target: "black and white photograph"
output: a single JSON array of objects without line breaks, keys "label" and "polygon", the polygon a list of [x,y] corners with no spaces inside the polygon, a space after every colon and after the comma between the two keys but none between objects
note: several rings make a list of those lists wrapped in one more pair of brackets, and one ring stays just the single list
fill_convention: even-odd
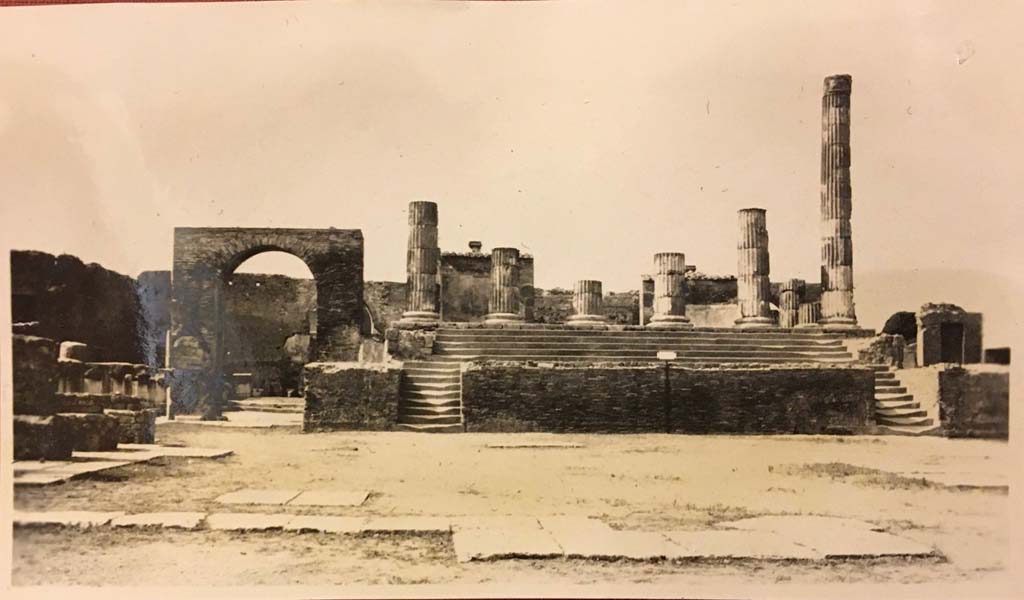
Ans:
[{"label": "black and white photograph", "polygon": [[1022,471],[1010,391],[1011,356],[1021,329],[1024,101],[1024,2],[695,0],[86,2],[0,1],[0,235],[7,258],[0,274],[0,353],[5,597],[564,598],[1019,597],[1021,511],[1009,488]]}]

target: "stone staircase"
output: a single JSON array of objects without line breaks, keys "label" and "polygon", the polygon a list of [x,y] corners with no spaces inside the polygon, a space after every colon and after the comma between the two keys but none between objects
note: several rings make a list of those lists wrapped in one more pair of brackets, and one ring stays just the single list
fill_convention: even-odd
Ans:
[{"label": "stone staircase", "polygon": [[656,362],[658,351],[674,351],[677,355],[676,363],[747,363],[770,364],[815,363],[849,364],[853,360],[841,337],[817,332],[773,331],[741,331],[725,329],[695,329],[682,331],[627,330],[513,329],[463,329],[441,328],[437,334],[431,363],[444,362],[456,363],[477,360],[536,361],[552,362],[573,361]]},{"label": "stone staircase", "polygon": [[885,365],[869,365],[875,372],[875,421],[883,433],[894,433],[906,435],[919,435],[935,429],[934,421],[900,382],[896,375],[896,371]]},{"label": "stone staircase", "polygon": [[464,430],[463,423],[461,389],[461,363],[452,361],[425,360],[427,361],[408,361],[404,363],[400,386],[401,400],[399,407],[398,423],[400,428],[414,431],[435,432],[460,432]]}]

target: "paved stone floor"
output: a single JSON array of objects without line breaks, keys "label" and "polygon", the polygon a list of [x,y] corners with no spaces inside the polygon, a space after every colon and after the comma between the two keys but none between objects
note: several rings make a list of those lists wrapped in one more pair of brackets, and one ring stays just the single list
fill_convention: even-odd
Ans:
[{"label": "paved stone floor", "polygon": [[146,462],[163,457],[202,458],[220,458],[231,454],[231,450],[225,450],[202,448],[190,448],[152,444],[119,444],[118,449],[114,451],[98,452],[73,452],[71,461],[17,461],[13,462],[14,486],[50,485],[64,482],[76,477],[114,469],[136,463]]},{"label": "paved stone floor", "polygon": [[[128,446],[115,453],[91,453],[76,458],[73,464],[121,462],[92,477],[75,477],[57,485],[15,487],[14,578],[17,583],[161,584],[168,570],[196,577],[198,583],[417,583],[670,581],[685,574],[703,577],[726,572],[742,580],[845,581],[856,582],[989,581],[1007,566],[1008,466],[1012,464],[1006,444],[966,440],[807,436],[735,437],[730,436],[485,434],[431,435],[402,432],[299,433],[297,429],[209,427],[180,421],[158,425],[158,446]],[[17,473],[40,474],[65,465],[18,463]],[[152,568],[122,569],[141,555],[164,557]]]}]

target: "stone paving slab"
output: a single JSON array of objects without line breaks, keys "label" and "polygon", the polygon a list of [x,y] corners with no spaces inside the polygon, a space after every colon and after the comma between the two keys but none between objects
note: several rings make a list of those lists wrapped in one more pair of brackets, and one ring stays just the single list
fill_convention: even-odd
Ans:
[{"label": "stone paving slab", "polygon": [[703,531],[685,531],[665,532],[666,538],[676,546],[674,553],[667,557],[687,559],[708,558],[758,559],[767,560],[811,560],[825,558],[822,553],[784,538],[777,532],[753,530],[705,530]]},{"label": "stone paving slab", "polygon": [[279,530],[285,528],[294,515],[284,514],[242,513],[215,513],[207,516],[206,522],[208,527],[213,530],[244,531],[256,531]]},{"label": "stone paving slab", "polygon": [[215,501],[222,504],[283,505],[295,498],[301,493],[297,490],[242,489],[219,496]]},{"label": "stone paving slab", "polygon": [[555,535],[605,535],[615,530],[599,519],[581,516],[550,516],[539,518],[539,522],[543,528],[551,532]]},{"label": "stone paving slab", "polygon": [[655,560],[674,556],[677,552],[677,547],[662,534],[653,532],[606,530],[592,526],[578,528],[568,528],[558,532],[550,531],[566,556],[571,557],[606,559]]},{"label": "stone paving slab", "polygon": [[24,460],[22,461],[14,461],[12,465],[15,474],[36,472],[64,465],[72,464],[68,461],[32,461]]},{"label": "stone paving slab", "polygon": [[391,516],[389,517],[375,517],[367,519],[364,528],[364,532],[403,533],[447,533],[451,531],[451,519],[444,517],[416,516]]},{"label": "stone paving slab", "polygon": [[585,444],[569,442],[509,442],[505,443],[496,443],[486,444],[485,448],[494,449],[545,449],[549,448],[554,449],[569,449],[586,448]]},{"label": "stone paving slab", "polygon": [[300,515],[292,517],[284,527],[286,531],[337,533],[360,533],[365,531],[366,518],[332,516]]},{"label": "stone paving slab", "polygon": [[165,417],[157,417],[156,422],[157,426],[169,425],[177,423],[210,427],[239,428],[302,427],[303,413],[257,412],[259,411],[233,411],[225,413],[226,420],[216,421],[204,421],[197,417],[189,415],[178,415],[175,420],[170,420]]},{"label": "stone paving slab", "polygon": [[46,470],[45,474],[61,474],[70,477],[74,477],[129,465],[132,462],[122,461],[83,461],[81,462],[74,462],[64,465]]},{"label": "stone paving slab", "polygon": [[546,558],[562,556],[564,552],[549,531],[538,528],[523,528],[504,529],[482,528],[470,528],[454,531],[453,542],[458,562],[468,562],[474,560],[488,560],[504,558]]},{"label": "stone paving slab", "polygon": [[852,529],[863,531],[884,531],[885,528],[865,521],[849,518],[813,515],[771,515],[717,523],[714,526],[732,529],[738,529],[785,532],[802,529],[825,529],[836,532]]},{"label": "stone paving slab", "polygon": [[542,529],[538,518],[523,516],[502,516],[482,515],[480,516],[460,516],[451,518],[451,526],[453,531],[457,531],[473,529],[534,530]]},{"label": "stone paving slab", "polygon": [[964,472],[906,472],[898,474],[907,477],[921,479],[947,487],[980,489],[1009,490],[1009,481],[1006,475],[994,473]]},{"label": "stone paving slab", "polygon": [[13,518],[14,526],[35,526],[58,525],[68,527],[84,528],[101,526],[109,523],[114,519],[122,516],[126,513],[119,512],[69,511],[49,512],[15,512]]},{"label": "stone paving slab", "polygon": [[16,486],[36,486],[47,485],[64,482],[70,479],[68,475],[57,473],[49,473],[45,471],[40,471],[15,475],[13,481]]},{"label": "stone paving slab", "polygon": [[364,490],[355,492],[308,491],[303,492],[288,502],[288,505],[301,506],[359,506],[363,504],[370,493]]},{"label": "stone paving slab", "polygon": [[196,458],[218,458],[230,455],[234,452],[231,450],[204,448],[199,448],[176,446],[166,446],[154,444],[132,444],[119,444],[118,449],[135,450],[146,450],[157,452],[162,456]]},{"label": "stone paving slab", "polygon": [[113,451],[99,451],[95,452],[75,451],[72,456],[79,459],[123,461],[133,462],[131,463],[143,462],[163,456],[162,452],[154,451],[132,450],[119,450]]},{"label": "stone paving slab", "polygon": [[193,530],[197,528],[206,517],[206,513],[198,512],[158,512],[154,513],[144,513],[122,516],[111,521],[111,527],[155,527]]}]

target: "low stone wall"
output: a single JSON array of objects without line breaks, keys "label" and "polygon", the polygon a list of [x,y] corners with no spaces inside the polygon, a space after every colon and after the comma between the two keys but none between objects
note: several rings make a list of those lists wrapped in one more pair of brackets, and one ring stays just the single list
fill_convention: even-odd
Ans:
[{"label": "low stone wall", "polygon": [[939,410],[944,432],[947,436],[954,437],[1009,438],[1009,370],[1004,368],[979,366],[969,368],[951,367],[939,371]]},{"label": "low stone wall", "polygon": [[[433,347],[436,336],[436,331],[429,329],[403,329],[394,327],[387,330],[385,352],[399,360],[421,360],[433,354]],[[476,324],[482,326],[482,323]]]},{"label": "low stone wall", "polygon": [[397,422],[401,371],[402,364],[398,362],[374,363],[340,362],[306,364],[304,373],[306,384],[306,403],[303,422],[304,432],[347,430],[391,430]]},{"label": "low stone wall", "polygon": [[61,413],[56,417],[65,423],[66,438],[75,451],[111,451],[116,450],[120,434],[117,418],[107,414],[85,413]]},{"label": "low stone wall", "polygon": [[858,361],[867,364],[882,364],[900,369],[904,367],[904,358],[906,350],[905,338],[898,334],[888,334],[882,333],[866,342],[865,347],[857,349]]},{"label": "low stone wall", "polygon": [[107,409],[104,414],[115,419],[117,428],[117,443],[151,444],[155,443],[155,428],[156,411],[148,409],[136,410]]},{"label": "low stone wall", "polygon": [[463,409],[467,431],[615,432],[620,433],[645,432],[784,434],[858,433],[868,431],[873,424],[873,373],[868,369],[815,367],[694,369],[673,366],[669,372],[669,389],[666,400],[665,370],[661,365],[630,366],[557,364],[545,367],[519,363],[479,363],[469,365],[463,375]]}]

